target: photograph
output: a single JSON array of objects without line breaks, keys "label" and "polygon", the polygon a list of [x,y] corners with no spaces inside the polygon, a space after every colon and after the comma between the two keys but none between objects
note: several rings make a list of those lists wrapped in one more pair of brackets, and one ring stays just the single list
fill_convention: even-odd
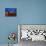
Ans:
[{"label": "photograph", "polygon": [[17,9],[15,8],[5,8],[5,16],[16,16],[17,14]]}]

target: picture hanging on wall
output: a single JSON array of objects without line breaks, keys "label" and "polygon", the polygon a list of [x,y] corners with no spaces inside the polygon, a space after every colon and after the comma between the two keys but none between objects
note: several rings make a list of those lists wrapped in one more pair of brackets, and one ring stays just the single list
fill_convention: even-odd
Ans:
[{"label": "picture hanging on wall", "polygon": [[7,17],[12,16],[17,16],[17,8],[5,8],[5,16],[9,16]]}]

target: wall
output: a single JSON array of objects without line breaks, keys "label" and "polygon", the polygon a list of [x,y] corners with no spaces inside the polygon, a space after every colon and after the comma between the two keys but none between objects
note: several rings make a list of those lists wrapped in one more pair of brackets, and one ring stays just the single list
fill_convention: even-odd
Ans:
[{"label": "wall", "polygon": [[[9,33],[9,32],[13,31],[11,32],[17,32],[17,24],[46,24],[46,0],[0,0],[0,44],[3,43],[8,43],[8,41],[7,37]],[[17,8],[17,16],[15,17],[5,17],[5,8]]]},{"label": "wall", "polygon": [[[5,8],[17,8],[16,5],[17,2],[13,2],[12,0],[7,1],[9,0],[3,0],[5,1],[0,0],[0,44],[3,44],[8,43],[8,34],[11,32],[16,32],[17,35],[17,28],[18,18],[17,20],[18,16],[18,15],[15,17],[5,17]],[[16,41],[17,43],[17,38]]]}]

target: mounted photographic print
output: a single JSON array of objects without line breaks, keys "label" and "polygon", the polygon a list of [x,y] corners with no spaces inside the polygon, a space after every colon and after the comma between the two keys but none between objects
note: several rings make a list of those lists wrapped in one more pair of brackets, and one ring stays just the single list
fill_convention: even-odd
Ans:
[{"label": "mounted photographic print", "polygon": [[5,16],[16,16],[17,14],[17,9],[15,8],[5,8]]}]

